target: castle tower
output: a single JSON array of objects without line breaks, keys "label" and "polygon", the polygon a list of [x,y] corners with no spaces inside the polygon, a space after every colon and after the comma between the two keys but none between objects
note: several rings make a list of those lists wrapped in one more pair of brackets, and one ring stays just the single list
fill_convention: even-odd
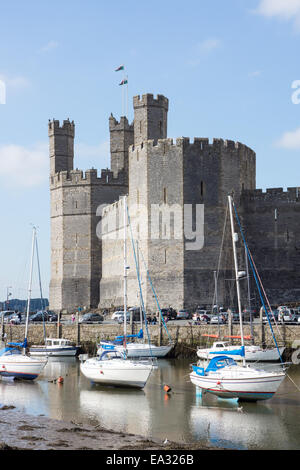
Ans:
[{"label": "castle tower", "polygon": [[169,102],[167,98],[162,95],[157,95],[156,100],[152,94],[146,94],[141,97],[136,95],[133,99],[134,111],[134,145],[137,145],[148,140],[154,140],[155,145],[159,139],[165,139],[167,136],[167,115]]},{"label": "castle tower", "polygon": [[113,172],[115,178],[120,171],[124,170],[126,175],[126,179],[128,179],[128,149],[134,142],[134,131],[133,124],[130,125],[126,117],[121,117],[119,122],[115,119],[112,113],[109,119],[110,141],[111,163],[111,169]]},{"label": "castle tower", "polygon": [[61,127],[58,120],[49,120],[48,127],[49,142],[50,158],[50,175],[53,175],[58,172],[63,171],[68,171],[73,170],[74,152],[74,146],[75,126],[74,121],[70,123],[69,119],[63,121],[63,125]]}]

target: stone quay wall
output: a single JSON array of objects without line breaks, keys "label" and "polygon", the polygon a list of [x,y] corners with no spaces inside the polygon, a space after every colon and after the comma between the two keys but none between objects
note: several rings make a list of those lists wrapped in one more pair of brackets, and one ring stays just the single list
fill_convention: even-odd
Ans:
[{"label": "stone quay wall", "polygon": [[[115,336],[123,334],[123,325],[99,324],[76,324],[47,324],[46,329],[47,337],[62,337],[68,339],[77,344],[81,344],[81,352],[86,352],[90,354],[95,354],[97,344],[100,340],[107,339],[113,340]],[[187,357],[196,358],[195,354],[198,346],[207,347],[217,338],[208,337],[202,335],[218,335],[218,326],[212,325],[190,325],[170,324],[167,328],[171,338],[176,345],[171,353],[171,357]],[[285,345],[289,352],[293,346],[294,341],[300,341],[300,326],[296,325],[278,325],[278,331],[276,325],[274,331],[278,345]],[[256,324],[253,326],[254,334],[254,344],[261,345],[274,346],[274,344],[269,326],[265,324]],[[146,331],[144,326],[144,336],[147,340],[147,330],[151,339],[154,344],[166,344],[168,341],[168,336],[163,326],[161,327],[158,325],[149,325]],[[23,341],[24,337],[24,325],[2,325],[2,338],[4,334],[6,342],[13,341]],[[28,336],[29,345],[43,343],[44,334],[43,325],[38,325],[29,325]],[[239,324],[233,325],[224,325],[220,326],[220,339],[226,339],[226,336],[239,336]],[[140,326],[138,322],[128,326],[128,334],[139,332]],[[250,325],[244,325],[244,336],[250,335]],[[229,341],[239,343],[238,339],[228,339]]]}]

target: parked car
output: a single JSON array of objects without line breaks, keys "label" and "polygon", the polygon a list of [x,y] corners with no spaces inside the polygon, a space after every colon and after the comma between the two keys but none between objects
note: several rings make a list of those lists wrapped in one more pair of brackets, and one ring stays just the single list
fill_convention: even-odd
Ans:
[{"label": "parked car", "polygon": [[225,324],[226,320],[225,319],[222,315],[216,315],[212,317],[210,321],[211,324]]},{"label": "parked car", "polygon": [[15,325],[23,323],[25,323],[26,317],[27,316],[23,313],[18,312],[13,314],[8,317],[7,316],[7,321],[11,324],[15,324]]},{"label": "parked car", "polygon": [[[272,310],[272,312],[268,312],[269,319],[270,321],[275,323],[275,320],[277,323],[279,314],[278,310]],[[266,315],[264,316],[263,317],[263,323],[267,323],[268,321],[268,319]]]},{"label": "parked car", "polygon": [[[115,321],[119,323],[119,324],[123,324],[124,322],[124,313],[122,313],[119,317],[115,318]],[[126,323],[129,323],[130,321],[130,313],[128,312],[126,312]]]},{"label": "parked car", "polygon": [[278,307],[278,321],[280,322],[289,323],[294,321],[295,319],[295,315],[292,310],[286,307]]},{"label": "parked car", "polygon": [[99,323],[103,322],[104,318],[103,316],[97,313],[86,313],[79,319],[79,323]]},{"label": "parked car", "polygon": [[[165,317],[169,320],[175,320],[177,317],[177,313],[173,308],[169,307],[170,308],[162,309],[161,310],[163,317]],[[157,313],[157,317],[159,314],[160,313]]]},{"label": "parked car", "polygon": [[2,322],[2,316],[4,320],[3,320],[5,323],[9,322],[9,318],[14,314],[15,314],[15,311],[11,310],[6,310],[8,311],[1,311],[0,314],[0,323]]},{"label": "parked car", "polygon": [[[197,322],[206,323],[206,324],[210,323],[210,316],[207,314],[205,310],[201,311],[200,311],[193,314],[192,319]],[[205,312],[206,313],[199,313],[201,312]]]},{"label": "parked car", "polygon": [[117,311],[113,313],[111,317],[112,320],[119,320],[117,319],[121,316],[119,315],[124,315],[124,311]]},{"label": "parked car", "polygon": [[186,310],[179,310],[177,314],[177,320],[181,320],[182,319],[187,320],[192,318],[192,315]]},{"label": "parked car", "polygon": [[38,311],[30,316],[29,319],[30,322],[43,322],[41,321],[50,322],[54,322],[58,320],[58,317],[54,312],[50,311]]}]

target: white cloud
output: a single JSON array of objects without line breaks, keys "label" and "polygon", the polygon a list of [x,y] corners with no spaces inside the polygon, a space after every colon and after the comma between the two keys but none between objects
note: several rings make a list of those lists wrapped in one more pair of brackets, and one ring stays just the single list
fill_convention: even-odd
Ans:
[{"label": "white cloud", "polygon": [[38,143],[30,148],[12,144],[0,146],[0,180],[2,185],[12,190],[16,188],[37,186],[47,181],[49,170],[48,144],[44,143]]},{"label": "white cloud", "polygon": [[261,0],[255,12],[256,13],[270,18],[273,17],[277,17],[284,20],[294,20],[294,21],[298,29],[300,26],[300,0]]},{"label": "white cloud", "polygon": [[192,59],[189,60],[189,64],[193,66],[199,65],[201,63],[201,59],[205,56],[208,55],[215,50],[220,48],[222,44],[221,40],[217,38],[209,38],[200,42],[194,47]]},{"label": "white cloud", "polygon": [[3,74],[0,73],[0,80],[2,80],[5,84],[7,88],[10,88],[17,91],[19,90],[23,90],[29,86],[30,86],[30,82],[29,79],[23,76],[11,76]]},{"label": "white cloud", "polygon": [[255,71],[254,71],[250,73],[249,72],[249,77],[251,78],[255,78],[261,76],[262,72],[259,70]]},{"label": "white cloud", "polygon": [[40,49],[40,51],[45,53],[57,48],[59,45],[58,41],[52,40],[50,41],[44,46]]},{"label": "white cloud", "polygon": [[297,129],[293,131],[291,131],[285,132],[283,135],[276,144],[279,147],[291,150],[299,150],[300,148],[300,128]]}]

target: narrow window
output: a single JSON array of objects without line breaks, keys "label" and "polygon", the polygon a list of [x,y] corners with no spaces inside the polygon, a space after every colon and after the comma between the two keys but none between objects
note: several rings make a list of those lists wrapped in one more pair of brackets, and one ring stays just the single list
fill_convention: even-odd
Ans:
[{"label": "narrow window", "polygon": [[164,263],[167,264],[167,251],[165,248],[164,253]]},{"label": "narrow window", "polygon": [[162,121],[159,121],[159,132],[162,137]]},{"label": "narrow window", "polygon": [[167,202],[167,190],[165,187],[163,190],[163,200],[166,205]]},{"label": "narrow window", "polygon": [[204,185],[203,181],[201,181],[200,186],[200,192],[201,198],[204,194]]}]

